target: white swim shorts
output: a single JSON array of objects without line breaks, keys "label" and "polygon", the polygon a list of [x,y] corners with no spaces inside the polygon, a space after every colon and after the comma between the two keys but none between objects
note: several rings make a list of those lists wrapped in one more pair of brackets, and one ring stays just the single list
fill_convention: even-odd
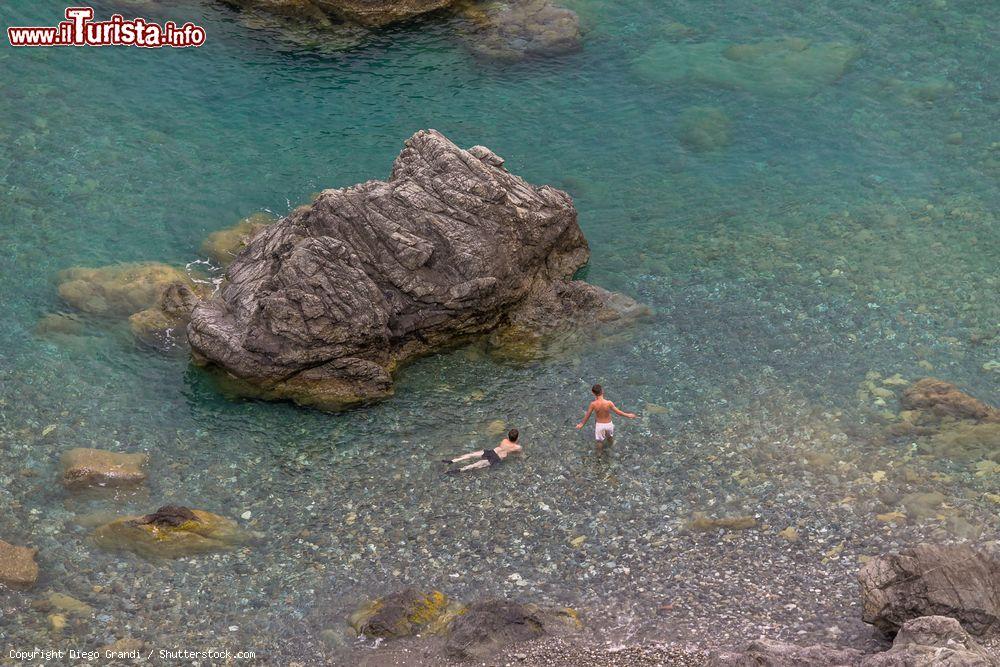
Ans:
[{"label": "white swim shorts", "polygon": [[614,424],[611,422],[603,423],[597,422],[595,428],[595,439],[598,441],[603,441],[607,438],[613,438],[614,434]]}]

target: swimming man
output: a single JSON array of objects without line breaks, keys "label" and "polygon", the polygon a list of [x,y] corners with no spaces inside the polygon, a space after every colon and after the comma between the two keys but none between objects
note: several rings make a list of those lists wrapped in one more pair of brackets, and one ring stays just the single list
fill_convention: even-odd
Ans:
[{"label": "swimming man", "polygon": [[604,442],[607,440],[609,444],[613,444],[614,428],[611,416],[611,412],[630,419],[637,418],[634,413],[623,412],[610,401],[605,398],[603,389],[600,384],[595,384],[592,388],[592,392],[595,396],[595,400],[590,403],[584,418],[575,428],[582,429],[589,419],[592,413],[596,413],[595,438],[598,444],[598,450],[603,449]]},{"label": "swimming man", "polygon": [[495,448],[475,451],[452,459],[445,459],[441,462],[451,464],[470,459],[483,459],[458,469],[454,469],[447,471],[450,475],[471,470],[498,465],[509,455],[522,452],[522,447],[517,443],[519,435],[518,429],[511,429],[505,439]]}]

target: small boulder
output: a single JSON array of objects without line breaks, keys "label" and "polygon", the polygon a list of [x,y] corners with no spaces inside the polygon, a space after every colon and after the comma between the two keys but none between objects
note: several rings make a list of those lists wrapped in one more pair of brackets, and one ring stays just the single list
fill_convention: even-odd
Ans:
[{"label": "small boulder", "polygon": [[890,650],[867,657],[861,662],[861,667],[998,667],[1000,661],[985,650],[964,630],[959,622],[952,618],[941,616],[925,616],[907,621],[898,632]]},{"label": "small boulder", "polygon": [[139,517],[126,517],[115,520],[97,529],[94,534],[95,542],[104,549],[130,551],[147,558],[175,558],[209,552],[228,550],[249,542],[250,535],[230,519],[208,512],[177,506],[164,506],[151,514]]},{"label": "small boulder", "polygon": [[35,559],[37,553],[36,549],[12,545],[0,539],[0,583],[11,588],[24,589],[31,588],[38,579],[39,569]]},{"label": "small boulder", "polygon": [[956,618],[971,634],[985,636],[1000,632],[1000,556],[995,549],[977,549],[967,546],[943,546],[924,544],[898,554],[879,556],[866,563],[858,573],[863,605],[863,620],[889,636],[895,635],[906,621],[923,616],[941,615]]},{"label": "small boulder", "polygon": [[752,641],[745,650],[738,652],[719,652],[711,655],[708,663],[708,667],[763,667],[845,667],[858,665],[864,654],[858,650],[827,645],[815,645],[806,647],[765,639]]},{"label": "small boulder", "polygon": [[243,219],[235,225],[212,233],[208,236],[202,245],[202,252],[223,267],[228,266],[232,261],[257,233],[276,220],[273,216],[262,212],[258,212]]},{"label": "small boulder", "polygon": [[441,632],[462,609],[461,605],[450,602],[446,595],[438,591],[425,593],[413,588],[408,588],[369,602],[353,613],[347,621],[359,636],[387,638],[397,638],[411,636],[418,633],[428,633],[435,634]]},{"label": "small boulder", "polygon": [[95,486],[102,487],[113,487],[141,484],[146,478],[145,468],[149,460],[149,455],[144,453],[129,454],[86,448],[75,448],[64,453],[62,459],[62,472],[61,481],[69,490]]},{"label": "small boulder", "polygon": [[473,604],[452,622],[445,649],[450,656],[460,659],[485,659],[495,654],[506,645],[530,640],[549,635],[563,635],[578,631],[582,626],[577,613],[572,609],[560,607],[544,607],[532,604],[525,604],[504,600],[485,600]]},{"label": "small boulder", "polygon": [[903,394],[901,403],[904,410],[920,410],[930,412],[939,417],[950,417],[961,420],[970,419],[982,422],[1000,422],[1000,411],[985,403],[959,390],[956,385],[934,378],[923,378],[906,389]]}]

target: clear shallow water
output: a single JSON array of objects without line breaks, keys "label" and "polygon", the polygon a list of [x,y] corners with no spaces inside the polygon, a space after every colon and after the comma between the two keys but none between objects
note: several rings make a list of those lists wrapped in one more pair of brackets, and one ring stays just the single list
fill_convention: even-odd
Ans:
[{"label": "clear shallow water", "polygon": [[[257,648],[275,659],[308,649],[286,646],[289,634],[335,661],[346,655],[342,613],[365,597],[409,584],[438,587],[463,599],[504,593],[577,605],[612,639],[632,633],[739,641],[787,621],[822,639],[832,625],[861,637],[851,580],[858,555],[925,538],[951,539],[934,518],[892,529],[872,517],[896,506],[862,479],[898,464],[903,453],[879,440],[881,407],[856,395],[867,374],[939,375],[996,404],[999,375],[982,367],[998,357],[1000,231],[997,225],[997,56],[989,31],[1000,16],[990,3],[721,3],[607,2],[567,0],[585,22],[584,49],[577,54],[503,67],[470,56],[448,21],[428,21],[383,33],[344,53],[302,50],[245,27],[234,13],[200,2],[126,9],[152,18],[194,20],[209,29],[207,46],[196,50],[0,50],[0,270],[5,288],[0,307],[1,538],[40,546],[41,590],[55,589],[89,601],[106,617],[71,629],[80,642],[97,646],[121,637]],[[284,213],[318,190],[385,176],[405,137],[432,126],[462,145],[487,144],[532,183],[551,183],[573,194],[594,255],[586,279],[648,302],[658,314],[626,339],[525,367],[498,364],[468,349],[420,361],[401,373],[396,398],[367,409],[332,416],[279,404],[226,401],[179,355],[162,355],[134,345],[123,326],[91,321],[86,337],[44,337],[33,333],[39,316],[64,309],[55,291],[55,273],[70,266],[150,260],[181,264],[197,259],[203,237],[258,209]],[[751,42],[784,36],[856,44],[862,53],[839,80],[807,96],[780,97],[698,83],[654,85],[637,74],[632,61],[656,43]],[[244,552],[162,566],[99,551],[88,542],[80,517],[99,511],[143,512],[170,500],[235,516],[250,509],[264,543]],[[151,451],[153,460],[148,496],[80,501],[51,484],[60,452],[75,445]],[[974,477],[966,462],[924,461],[924,481],[897,483],[894,492],[939,491],[987,536],[998,534],[994,507],[982,495],[998,485],[995,477]],[[522,429],[530,458],[487,475],[444,481],[434,460],[495,440],[485,429],[496,418]],[[595,379],[643,419],[619,426],[622,437],[608,461],[593,458],[588,438],[572,430]],[[729,145],[700,154],[678,141],[679,115],[694,105],[719,107],[732,121]],[[693,511],[757,514],[768,529],[727,536],[682,534],[681,526]],[[45,616],[24,607],[31,597],[5,593],[3,630],[18,641],[49,636]],[[64,5],[16,0],[0,8],[4,26],[54,23]],[[841,615],[803,622],[752,587],[769,570],[776,596],[804,607],[833,604]],[[791,550],[773,532],[800,520],[809,538]],[[177,622],[193,604],[210,611],[202,627],[179,630]],[[851,468],[818,469],[806,454],[831,451]],[[942,81],[947,91],[928,101],[920,86]],[[843,541],[844,556],[823,562],[824,553]],[[117,5],[97,4],[99,17]]]}]

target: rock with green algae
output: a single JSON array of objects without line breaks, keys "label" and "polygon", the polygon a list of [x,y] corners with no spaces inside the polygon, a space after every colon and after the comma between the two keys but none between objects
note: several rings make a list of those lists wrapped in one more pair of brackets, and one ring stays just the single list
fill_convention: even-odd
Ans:
[{"label": "rock with green algae", "polygon": [[548,0],[508,0],[485,2],[466,2],[460,6],[461,14],[470,22],[471,30],[467,40],[469,48],[477,55],[491,60],[516,61],[535,56],[546,56],[572,52],[580,49],[581,33],[579,17],[572,10],[555,4]]},{"label": "rock with green algae", "polygon": [[959,390],[955,384],[929,377],[917,381],[905,390],[901,399],[901,405],[906,410],[919,410],[928,412],[937,417],[947,417],[993,423],[1000,423],[1000,410]]},{"label": "rock with green algae", "polygon": [[95,542],[103,548],[114,551],[130,551],[149,559],[169,559],[210,552],[228,550],[250,542],[251,535],[242,529],[232,520],[209,512],[178,506],[164,506],[151,514],[139,517],[126,517],[115,520],[97,529],[94,533]]},{"label": "rock with green algae", "polygon": [[561,636],[577,632],[584,626],[575,610],[563,607],[526,604],[508,600],[492,599],[473,603],[451,623],[445,647],[446,653],[454,658],[479,660],[488,659],[509,644],[524,642],[551,635]]},{"label": "rock with green algae", "polygon": [[73,448],[62,455],[62,470],[61,481],[69,490],[95,486],[103,487],[135,485],[142,483],[146,478],[145,468],[149,460],[149,455],[144,453],[121,453],[89,448]]},{"label": "rock with green algae", "polygon": [[446,595],[438,591],[426,593],[413,588],[407,588],[398,592],[370,601],[351,614],[348,621],[357,634],[369,637],[392,638],[408,637],[420,633],[436,634],[444,631],[455,617],[463,612],[463,606],[450,601]]},{"label": "rock with green algae", "polygon": [[266,213],[258,212],[243,219],[233,226],[211,233],[205,240],[201,247],[202,252],[212,260],[224,267],[229,265],[236,256],[256,234],[268,225],[275,221],[274,217]]},{"label": "rock with green algae", "polygon": [[[190,315],[207,291],[199,284],[197,291],[185,283],[176,282],[166,286],[161,292],[155,304],[151,307],[133,314],[129,318],[130,329],[136,337],[149,343],[160,345],[166,345],[185,340],[184,330],[190,319]],[[176,337],[170,334],[177,331]]]},{"label": "rock with green algae", "polygon": [[14,589],[29,589],[38,581],[39,569],[35,559],[37,549],[13,545],[0,539],[0,584]]},{"label": "rock with green algae", "polygon": [[730,143],[732,122],[724,111],[715,107],[691,107],[680,114],[677,124],[677,135],[680,142],[689,149],[698,152],[704,152],[717,150],[726,146]]},{"label": "rock with green algae", "polygon": [[837,81],[860,55],[860,48],[854,45],[836,42],[815,43],[802,38],[785,38],[746,44],[737,44],[724,42],[678,43],[663,41],[650,48],[634,62],[634,69],[640,77],[657,84],[670,85],[693,83],[780,97],[801,97],[810,95]]},{"label": "rock with green algae", "polygon": [[139,311],[155,306],[163,291],[169,286],[182,284],[195,291],[200,289],[190,276],[181,269],[163,263],[150,262],[120,264],[95,268],[75,267],[60,272],[58,290],[60,296],[67,304],[80,311],[97,315],[128,316]]}]

